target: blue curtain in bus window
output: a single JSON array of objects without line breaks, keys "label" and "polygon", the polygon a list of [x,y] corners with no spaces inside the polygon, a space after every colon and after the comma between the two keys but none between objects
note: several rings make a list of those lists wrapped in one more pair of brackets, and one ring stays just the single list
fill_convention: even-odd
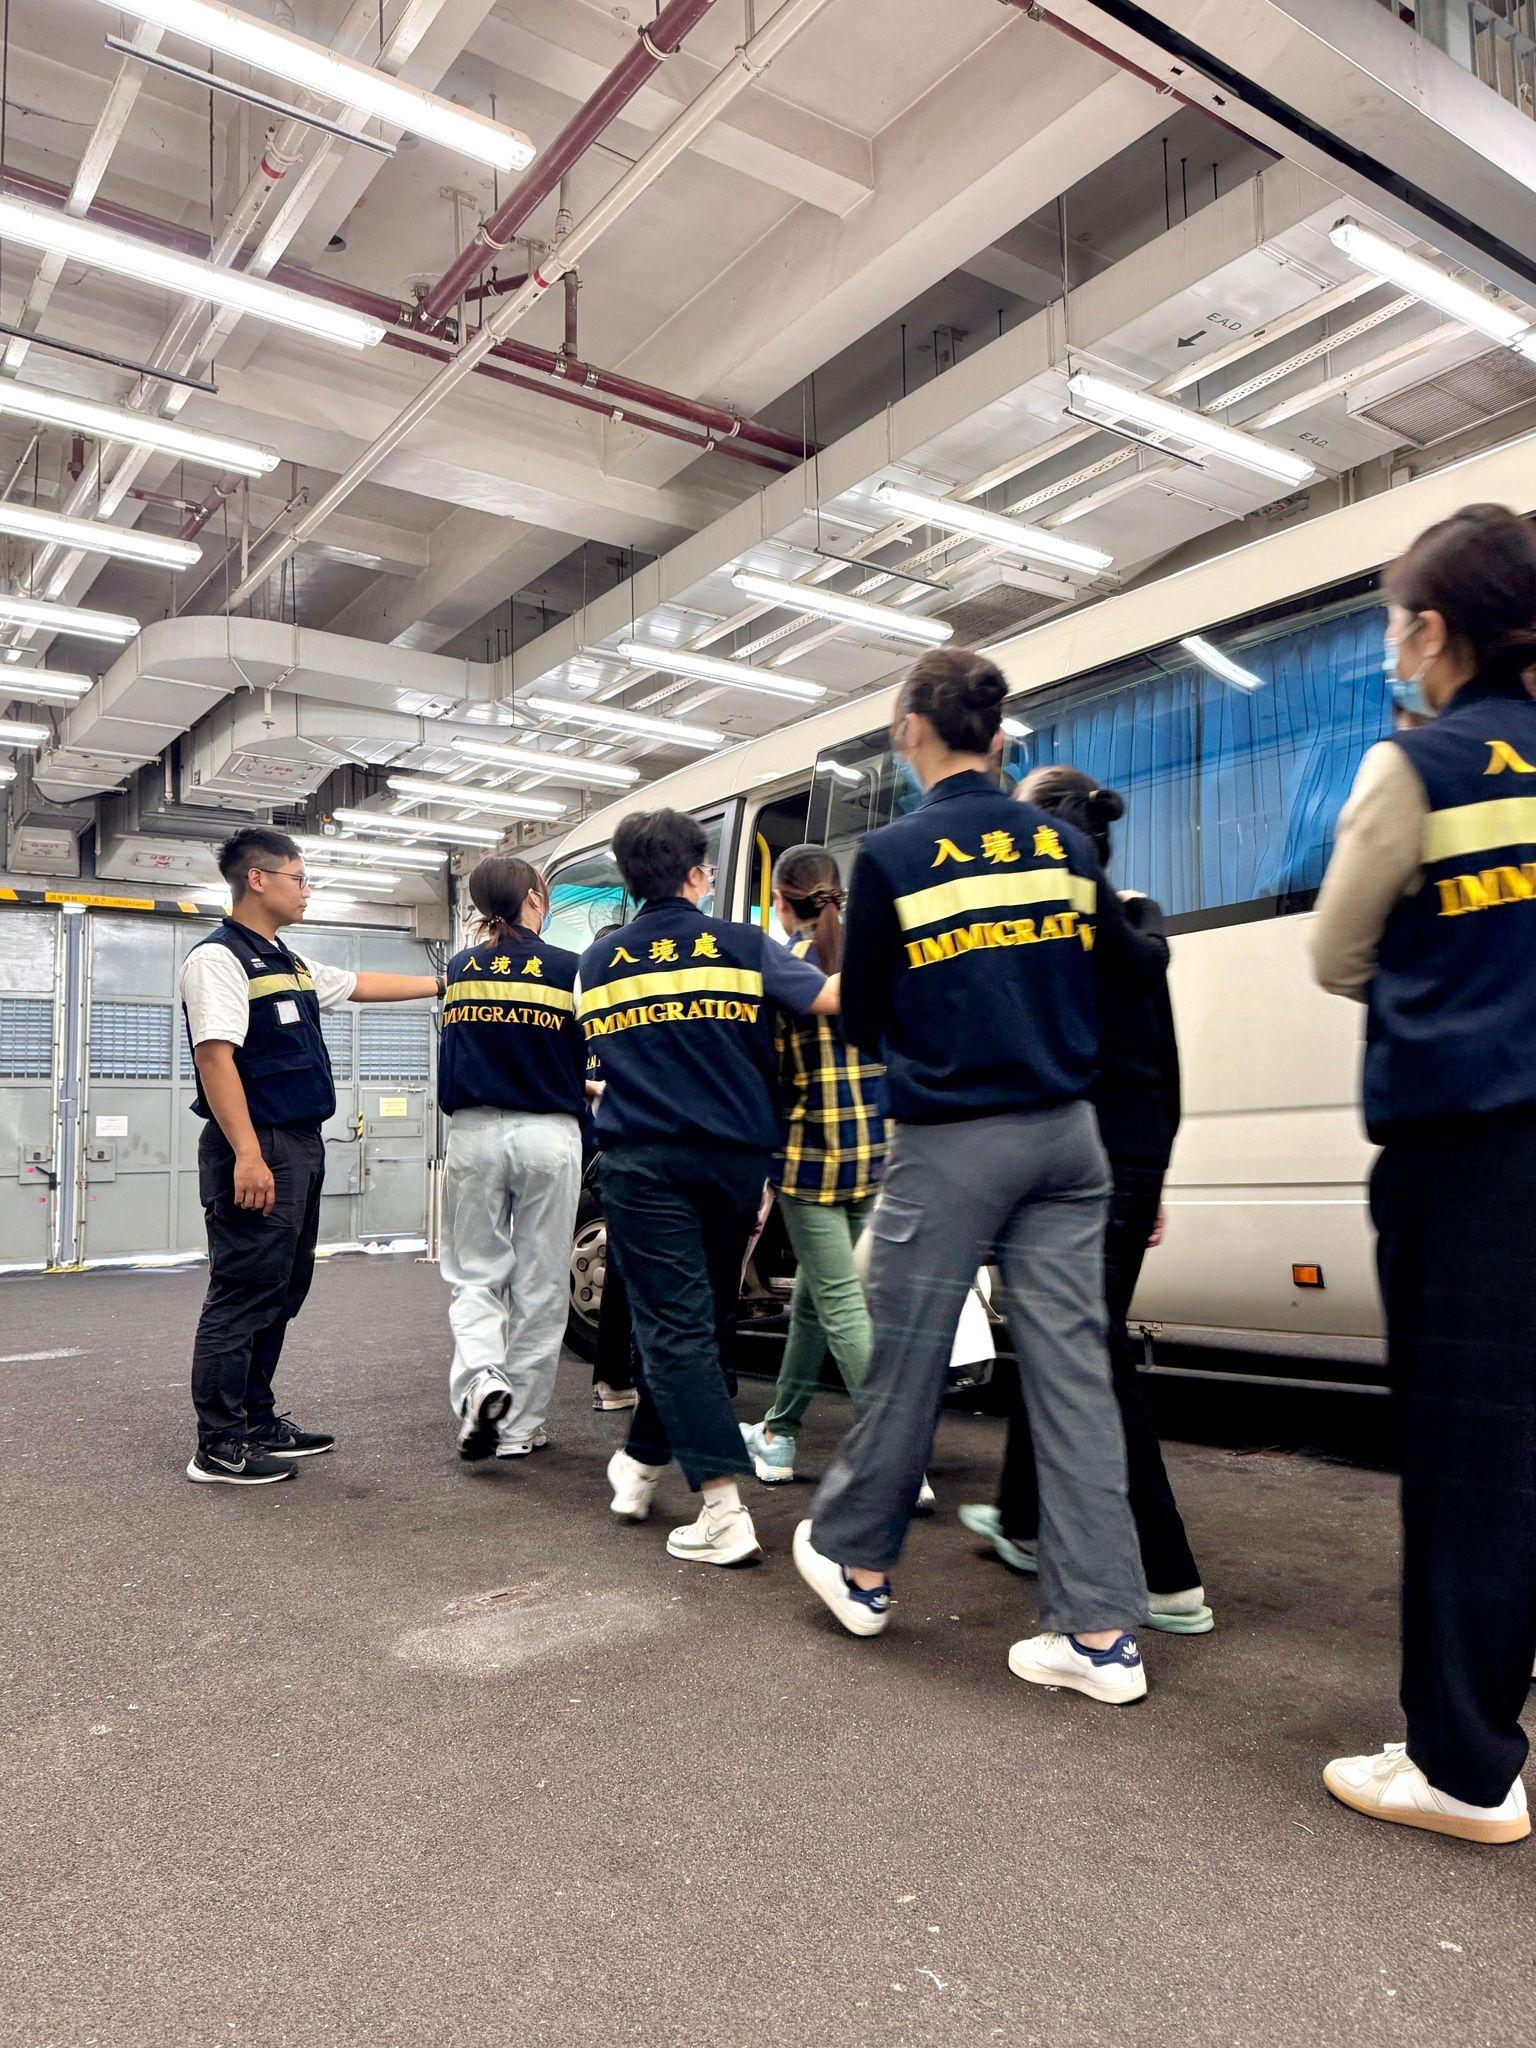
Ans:
[{"label": "blue curtain in bus window", "polygon": [[1115,829],[1115,881],[1153,896],[1171,915],[1199,908],[1197,722],[1199,684],[1193,672],[1158,670],[1112,693],[1064,710],[1059,719],[1038,728],[1026,748],[1025,767],[1057,762],[1077,766],[1126,798],[1126,816]]},{"label": "blue curtain in bus window", "polygon": [[1260,687],[1245,691],[1198,670],[1201,705],[1200,846],[1200,907],[1210,908],[1282,897],[1319,887],[1331,851],[1336,821],[1363,753],[1390,728],[1390,702],[1382,662],[1383,611],[1375,605],[1224,650],[1261,679]]}]

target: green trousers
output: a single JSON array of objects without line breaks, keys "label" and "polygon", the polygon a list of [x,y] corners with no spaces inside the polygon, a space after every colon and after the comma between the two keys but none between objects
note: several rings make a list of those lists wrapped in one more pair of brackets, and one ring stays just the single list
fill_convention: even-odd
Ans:
[{"label": "green trousers", "polygon": [[797,1263],[788,1336],[773,1401],[763,1426],[773,1434],[791,1438],[818,1388],[823,1357],[830,1350],[846,1387],[852,1394],[863,1382],[870,1358],[872,1328],[864,1292],[854,1268],[853,1249],[877,1199],[874,1191],[851,1203],[816,1203],[780,1193],[777,1200]]}]

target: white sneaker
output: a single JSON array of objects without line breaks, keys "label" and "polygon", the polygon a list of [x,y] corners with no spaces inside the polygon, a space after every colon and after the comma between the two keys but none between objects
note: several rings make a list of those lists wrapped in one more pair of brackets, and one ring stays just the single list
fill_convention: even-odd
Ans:
[{"label": "white sneaker", "polygon": [[1135,1635],[1124,1631],[1113,1645],[1103,1651],[1088,1650],[1069,1634],[1048,1631],[1014,1644],[1008,1656],[1009,1669],[1017,1676],[1041,1686],[1072,1689],[1107,1704],[1131,1704],[1147,1695],[1146,1677]]},{"label": "white sneaker", "polygon": [[529,1437],[516,1440],[504,1440],[497,1443],[495,1455],[498,1459],[520,1458],[547,1447],[550,1438],[541,1426]]},{"label": "white sneaker", "polygon": [[1206,1603],[1203,1586],[1198,1585],[1187,1590],[1171,1593],[1150,1593],[1148,1599],[1147,1626],[1163,1632],[1178,1634],[1200,1634],[1210,1632],[1215,1626],[1213,1609]]},{"label": "white sneaker", "polygon": [[1405,1743],[1389,1743],[1377,1754],[1334,1759],[1323,1768],[1324,1785],[1337,1800],[1356,1811],[1372,1817],[1483,1844],[1506,1844],[1529,1837],[1531,1826],[1524,1783],[1518,1776],[1504,1800],[1495,1806],[1474,1806],[1435,1789],[1406,1753]]},{"label": "white sneaker", "polygon": [[811,1541],[812,1522],[807,1518],[796,1527],[792,1548],[793,1562],[804,1583],[821,1599],[846,1631],[864,1639],[880,1635],[887,1625],[892,1596],[888,1580],[883,1588],[867,1591],[854,1585],[842,1565],[818,1552]]},{"label": "white sneaker", "polygon": [[660,1469],[642,1464],[621,1447],[614,1452],[607,1465],[606,1475],[613,1492],[611,1513],[636,1524],[649,1518],[659,1481]]},{"label": "white sneaker", "polygon": [[723,1566],[737,1565],[758,1560],[763,1555],[750,1514],[745,1507],[735,1503],[718,1503],[706,1497],[695,1521],[670,1533],[667,1540],[667,1552],[677,1558]]},{"label": "white sneaker", "polygon": [[459,1457],[466,1461],[480,1461],[490,1454],[495,1446],[496,1426],[506,1414],[512,1403],[512,1394],[505,1381],[493,1372],[487,1371],[476,1375],[470,1384],[460,1411],[461,1423],[458,1439]]}]

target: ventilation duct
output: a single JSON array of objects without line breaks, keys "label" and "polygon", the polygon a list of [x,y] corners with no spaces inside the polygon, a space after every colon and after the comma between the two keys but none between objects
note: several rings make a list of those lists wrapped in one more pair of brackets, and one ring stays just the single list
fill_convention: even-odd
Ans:
[{"label": "ventilation duct", "polygon": [[1355,416],[1377,426],[1398,440],[1420,448],[1462,431],[1482,427],[1498,415],[1536,398],[1536,368],[1508,350],[1496,349],[1435,376],[1353,409]]},{"label": "ventilation duct", "polygon": [[1009,635],[1025,623],[1080,599],[1084,593],[1069,582],[991,563],[957,582],[949,596],[937,605],[926,608],[931,616],[942,618],[953,624],[956,644],[970,646],[987,645]]}]

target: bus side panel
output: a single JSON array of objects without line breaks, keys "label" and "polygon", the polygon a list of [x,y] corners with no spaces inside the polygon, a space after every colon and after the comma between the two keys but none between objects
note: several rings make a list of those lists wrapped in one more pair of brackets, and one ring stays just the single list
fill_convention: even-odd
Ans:
[{"label": "bus side panel", "polygon": [[[1184,1116],[1168,1179],[1166,1242],[1149,1254],[1133,1310],[1139,1320],[1320,1337],[1382,1334],[1365,1184],[1374,1152],[1364,1134],[1357,1102],[1364,1008],[1323,993],[1313,981],[1307,947],[1311,916],[1292,915],[1177,936],[1170,980],[1182,1059]],[[1292,1265],[1320,1267],[1322,1288],[1295,1286]]]}]

